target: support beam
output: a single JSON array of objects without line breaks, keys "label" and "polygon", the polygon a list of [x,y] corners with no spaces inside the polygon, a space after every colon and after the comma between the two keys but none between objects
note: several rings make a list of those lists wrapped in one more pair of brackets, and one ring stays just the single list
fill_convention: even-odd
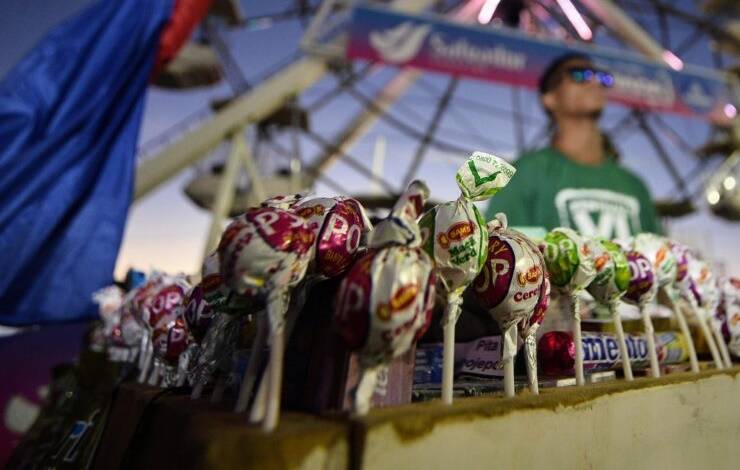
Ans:
[{"label": "support beam", "polygon": [[[298,94],[318,81],[327,73],[328,67],[325,59],[314,57],[306,57],[293,63],[234,100],[196,130],[189,133],[151,158],[144,161],[137,168],[134,196],[135,201],[144,196],[161,184],[205,156],[234,131],[267,116],[283,105],[286,100]],[[396,0],[390,5],[391,9],[408,12],[418,12],[431,5],[434,0]]]}]

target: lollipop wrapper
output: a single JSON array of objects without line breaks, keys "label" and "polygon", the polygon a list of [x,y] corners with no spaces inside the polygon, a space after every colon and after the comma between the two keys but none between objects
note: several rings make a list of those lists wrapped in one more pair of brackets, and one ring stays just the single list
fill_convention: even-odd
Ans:
[{"label": "lollipop wrapper", "polygon": [[675,255],[670,246],[665,238],[649,233],[643,233],[635,236],[632,245],[635,250],[641,253],[649,259],[653,265],[657,283],[659,287],[666,286],[676,281],[678,265]]},{"label": "lollipop wrapper", "polygon": [[729,342],[728,347],[734,356],[740,357],[740,279],[736,278],[726,278],[721,285],[721,308],[725,318],[726,332],[729,337]]},{"label": "lollipop wrapper", "polygon": [[602,239],[593,240],[592,246],[594,263],[596,275],[592,281],[588,286],[588,292],[593,296],[596,301],[606,305],[610,305],[618,301],[624,294],[629,286],[631,275],[629,265],[627,259],[619,246],[610,241]]},{"label": "lollipop wrapper", "polygon": [[385,363],[405,353],[418,338],[425,332],[429,325],[435,292],[433,266],[428,256],[420,249],[401,246],[391,246],[367,254],[352,267],[340,285],[335,313],[335,320],[338,330],[350,349],[358,350],[360,363],[364,367],[372,367]]},{"label": "lollipop wrapper", "polygon": [[545,275],[541,258],[535,247],[526,241],[524,235],[512,230],[501,228],[489,234],[486,263],[473,283],[473,291],[479,302],[499,324],[502,331],[506,331],[514,324],[528,321],[540,300]]},{"label": "lollipop wrapper", "polygon": [[372,229],[372,225],[360,203],[353,198],[318,198],[305,201],[295,207],[296,212],[307,221],[308,225],[315,230],[315,241],[312,272],[327,277],[332,277],[340,274],[347,270],[353,261],[362,241],[363,236]]},{"label": "lollipop wrapper", "polygon": [[591,247],[588,241],[571,229],[561,227],[548,232],[541,247],[551,282],[554,286],[573,293],[585,288],[589,285],[596,275]]},{"label": "lollipop wrapper", "polygon": [[412,247],[420,247],[422,237],[416,220],[421,216],[425,202],[429,196],[429,190],[425,183],[417,180],[411,183],[407,189],[398,199],[388,217],[379,223],[371,233],[369,243],[369,248],[379,248],[391,245],[400,245]]},{"label": "lollipop wrapper", "polygon": [[188,330],[184,318],[177,318],[172,324],[155,329],[152,336],[153,345],[153,349],[155,356],[163,360],[169,365],[173,366],[178,364],[180,356],[187,349],[189,344],[188,337]]},{"label": "lollipop wrapper", "polygon": [[183,276],[167,277],[160,286],[146,303],[143,309],[143,318],[152,330],[166,326],[182,315],[183,305],[183,301],[190,287]]},{"label": "lollipop wrapper", "polygon": [[293,193],[295,194],[279,195],[266,199],[259,205],[264,208],[276,208],[284,210],[289,210],[300,204],[302,200],[307,196],[303,193]]},{"label": "lollipop wrapper", "polygon": [[184,311],[184,318],[190,333],[196,343],[201,343],[215,315],[215,311],[211,305],[205,300],[203,284],[198,284],[189,292],[184,301],[185,306]]},{"label": "lollipop wrapper", "polygon": [[481,152],[475,152],[456,173],[456,181],[465,199],[472,201],[483,201],[491,197],[505,187],[516,172],[515,168],[499,157]]},{"label": "lollipop wrapper", "polygon": [[292,212],[270,207],[251,210],[231,223],[223,234],[218,249],[223,281],[233,292],[248,298],[263,297],[276,288],[287,288],[295,286],[304,276],[307,268],[314,239],[314,232],[308,226],[303,218]]},{"label": "lollipop wrapper", "polygon": [[631,250],[625,253],[630,269],[631,276],[629,285],[623,299],[633,304],[643,305],[652,300],[655,296],[657,292],[657,284],[654,271],[653,266],[649,259],[642,254],[634,250]]},{"label": "lollipop wrapper", "polygon": [[441,204],[427,211],[419,222],[422,238],[422,249],[434,259],[437,274],[440,282],[447,292],[452,292],[466,286],[475,278],[482,268],[486,258],[486,249],[488,236],[485,222],[475,205],[461,198],[456,201]]},{"label": "lollipop wrapper", "polygon": [[719,285],[708,263],[690,254],[688,267],[689,287],[699,308],[700,314],[708,318],[714,317],[716,311],[720,301]]}]

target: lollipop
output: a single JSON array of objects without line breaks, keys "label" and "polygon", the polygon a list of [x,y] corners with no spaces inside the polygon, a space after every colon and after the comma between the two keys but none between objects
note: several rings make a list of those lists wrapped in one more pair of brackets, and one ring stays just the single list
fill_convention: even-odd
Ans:
[{"label": "lollipop", "polygon": [[[142,319],[148,328],[150,338],[149,342],[152,346],[151,352],[153,355],[153,335],[156,330],[167,330],[172,327],[177,320],[183,316],[183,300],[190,287],[184,276],[163,276],[160,282],[159,287],[153,290],[153,294],[145,301],[142,307]],[[166,364],[161,357],[157,357],[149,379],[149,384],[156,385],[167,371]]]},{"label": "lollipop", "polygon": [[513,230],[507,229],[505,218],[497,214],[497,220],[490,222],[488,228],[489,236],[488,240],[487,259],[483,269],[473,283],[473,290],[479,302],[499,324],[503,335],[503,349],[501,361],[504,369],[504,388],[507,396],[514,396],[514,358],[517,347],[517,333],[518,323],[525,322],[535,314],[538,305],[542,306],[542,297],[545,281],[544,262],[536,246],[527,240],[525,236]]},{"label": "lollipop", "polygon": [[161,326],[154,330],[152,336],[153,350],[155,359],[162,363],[164,368],[163,381],[162,386],[167,387],[177,385],[182,385],[185,379],[185,374],[187,370],[187,357],[185,353],[190,343],[188,333],[187,325],[183,317],[181,316],[172,322],[166,325]]},{"label": "lollipop", "polygon": [[488,236],[485,221],[472,201],[482,201],[488,199],[506,185],[516,170],[498,157],[480,152],[476,152],[457,170],[456,181],[462,193],[457,200],[438,205],[426,212],[419,222],[422,235],[422,247],[434,259],[436,276],[439,284],[438,292],[446,297],[446,307],[442,322],[444,333],[442,399],[445,404],[452,404],[455,326],[461,310],[462,294],[465,289],[475,278],[481,270],[486,259],[486,248]]},{"label": "lollipop", "polygon": [[653,266],[649,259],[639,252],[634,250],[630,250],[625,253],[630,269],[630,282],[624,297],[625,301],[638,306],[643,320],[645,333],[648,343],[651,374],[654,377],[660,377],[659,363],[656,350],[653,324],[646,306],[655,298],[658,288],[658,284]]},{"label": "lollipop", "polygon": [[596,275],[593,257],[588,243],[573,230],[561,227],[552,230],[545,236],[544,243],[541,247],[551,282],[554,286],[569,294],[571,302],[571,309],[574,316],[573,331],[573,336],[576,347],[576,364],[575,369],[577,385],[581,386],[585,383],[583,371],[583,351],[581,341],[581,333],[580,292],[588,286]]},{"label": "lollipop", "polygon": [[708,264],[704,261],[689,253],[688,260],[688,267],[689,287],[688,300],[693,309],[711,352],[715,364],[718,369],[722,369],[731,364],[728,351],[722,351],[727,348],[721,335],[716,334],[717,328],[710,329],[710,324],[719,303],[719,291],[716,280]]},{"label": "lollipop", "polygon": [[335,312],[335,322],[338,331],[350,349],[357,351],[362,372],[362,376],[355,392],[353,408],[357,414],[366,414],[370,407],[370,399],[376,383],[379,370],[393,359],[406,353],[426,330],[430,321],[435,289],[435,282],[432,259],[420,248],[421,238],[416,222],[429,191],[423,182],[414,181],[394,206],[390,215],[377,226],[371,237],[369,252],[353,264],[339,287]]},{"label": "lollipop", "polygon": [[729,348],[733,355],[740,358],[740,279],[736,278],[726,278],[721,284],[721,308],[725,318],[725,322],[730,340]]},{"label": "lollipop", "polygon": [[610,311],[615,327],[617,339],[622,360],[622,365],[625,378],[629,381],[633,380],[632,368],[630,361],[625,359],[629,357],[620,314],[617,309],[618,303],[628,289],[631,276],[627,259],[618,245],[608,240],[599,239],[593,241],[591,246],[594,253],[594,264],[597,274],[587,289],[597,302],[607,306]]},{"label": "lollipop", "polygon": [[266,414],[262,429],[272,431],[277,425],[282,376],[285,319],[291,291],[301,280],[306,273],[314,240],[314,234],[304,220],[292,211],[270,207],[252,209],[230,224],[224,233],[218,248],[222,274],[225,282],[232,291],[238,295],[265,300],[270,332],[270,359],[268,367],[268,385]]},{"label": "lollipop", "polygon": [[[373,227],[362,206],[356,199],[346,197],[320,198],[298,201],[286,195],[285,199],[293,202],[291,206],[299,216],[303,217],[310,228],[314,230],[315,240],[310,263],[304,280],[295,290],[287,316],[285,337],[289,338],[298,313],[303,307],[307,293],[315,282],[342,274],[349,268],[361,246],[364,235]],[[257,315],[257,334],[242,382],[235,408],[236,413],[246,409],[255,380],[254,375],[261,360],[265,333],[263,315]],[[261,383],[250,418],[254,422],[261,420],[264,413],[264,383]]]},{"label": "lollipop", "polygon": [[672,247],[672,243],[663,237],[648,233],[638,234],[634,239],[633,247],[648,258],[653,266],[659,287],[663,292],[670,303],[682,333],[686,339],[688,346],[691,368],[694,373],[699,371],[698,361],[692,338],[684,315],[677,303],[679,292],[679,284],[686,275],[687,264],[685,253],[681,253],[678,257],[679,250]]}]

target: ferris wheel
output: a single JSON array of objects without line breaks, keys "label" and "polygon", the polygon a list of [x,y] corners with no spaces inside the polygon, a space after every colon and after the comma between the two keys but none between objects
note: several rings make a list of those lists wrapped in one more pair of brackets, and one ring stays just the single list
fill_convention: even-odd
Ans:
[{"label": "ferris wheel", "polygon": [[[387,204],[415,176],[436,159],[449,160],[464,156],[476,147],[511,156],[541,145],[548,140],[548,120],[534,109],[538,98],[522,87],[480,82],[460,75],[426,74],[421,69],[347,57],[348,25],[355,10],[367,3],[347,0],[296,1],[275,12],[249,17],[238,1],[219,1],[194,41],[173,64],[162,85],[181,88],[224,80],[233,94],[194,113],[141,147],[135,194],[137,200],[186,167],[200,168],[185,190],[191,200],[214,213],[206,252],[215,244],[222,219],[277,193],[295,192],[320,184],[334,192],[358,195],[371,207]],[[740,138],[736,116],[738,64],[740,33],[736,2],[729,1],[597,0],[399,0],[371,3],[375,9],[440,19],[464,27],[510,32],[573,47],[594,44],[618,50],[631,50],[676,72],[696,63],[724,77],[732,100],[722,109],[725,119],[711,119],[694,127],[701,128],[703,145],[697,146],[696,128],[691,139],[665,114],[635,107],[616,108],[605,116],[604,133],[618,146],[637,134],[652,148],[652,158],[674,185],[657,203],[660,213],[669,218],[693,212],[718,167],[726,173],[736,167],[723,162],[737,149]],[[296,23],[304,32],[299,46],[286,48],[286,58],[260,75],[247,79],[227,38],[230,31],[267,29],[283,23]],[[404,140],[407,157],[394,159],[393,174],[381,171],[384,157],[383,131]],[[349,186],[331,171],[339,165],[356,176]],[[342,122],[323,123],[322,112],[341,109]],[[475,90],[496,87],[496,100],[477,99]],[[728,210],[715,212],[730,219],[738,215]],[[358,145],[366,158],[357,158]],[[491,132],[491,125],[506,131]],[[366,183],[359,190],[358,178]]]}]

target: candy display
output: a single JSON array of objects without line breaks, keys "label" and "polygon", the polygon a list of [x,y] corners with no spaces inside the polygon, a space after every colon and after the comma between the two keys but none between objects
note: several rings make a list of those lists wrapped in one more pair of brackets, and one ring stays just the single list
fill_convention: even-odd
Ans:
[{"label": "candy display", "polygon": [[358,351],[362,375],[356,390],[353,406],[357,415],[369,412],[370,402],[380,369],[391,360],[407,352],[429,326],[435,291],[435,280],[432,260],[421,248],[421,236],[416,221],[428,196],[428,189],[422,182],[412,182],[395,204],[390,215],[377,226],[370,239],[368,253],[354,263],[341,283],[336,302],[335,313],[335,323],[338,331],[350,349]]},{"label": "candy display", "polygon": [[457,169],[456,180],[462,194],[456,200],[437,205],[425,213],[419,221],[423,248],[434,260],[438,284],[438,293],[445,297],[446,305],[443,317],[444,345],[445,345],[442,390],[442,401],[447,404],[452,403],[455,326],[461,311],[462,293],[480,272],[486,259],[486,250],[488,235],[485,221],[473,202],[486,200],[506,185],[515,172],[513,167],[498,157],[480,152],[475,152]]},{"label": "candy display", "polygon": [[545,262],[553,285],[569,295],[571,303],[571,310],[574,318],[573,327],[573,335],[576,340],[576,363],[575,372],[577,385],[582,386],[585,382],[583,373],[581,343],[578,339],[581,337],[581,303],[579,295],[593,280],[596,276],[593,257],[589,243],[574,231],[570,229],[561,227],[548,232],[541,247],[544,254]]},{"label": "candy display", "polygon": [[656,353],[653,324],[646,306],[654,299],[657,293],[658,284],[653,266],[649,259],[639,252],[634,250],[629,250],[625,253],[630,269],[630,282],[626,293],[624,297],[625,301],[638,306],[643,320],[644,330],[648,343],[648,353],[650,357],[651,367],[651,373],[653,377],[660,377],[659,365]]},{"label": "candy display", "polygon": [[[484,268],[473,283],[473,289],[479,302],[499,324],[503,335],[503,349],[501,361],[504,369],[504,388],[507,396],[514,396],[514,375],[513,364],[516,353],[518,337],[517,328],[520,323],[526,324],[533,315],[543,313],[541,295],[546,289],[544,260],[536,246],[527,239],[523,234],[507,228],[505,217],[498,217],[488,225],[489,233],[487,258]],[[529,367],[537,366],[527,361]]]},{"label": "candy display", "polygon": [[[617,341],[622,359],[628,356],[626,338],[624,334],[621,317],[617,309],[618,303],[627,290],[631,276],[627,259],[618,245],[613,242],[602,239],[593,240],[592,247],[594,254],[594,264],[597,274],[587,289],[594,299],[609,308],[615,326]],[[623,361],[624,377],[629,381],[634,380],[630,361]]]},{"label": "candy display", "polygon": [[268,382],[267,405],[263,428],[267,431],[274,430],[278,420],[284,346],[284,327],[291,291],[301,280],[305,274],[309,263],[315,235],[304,219],[292,211],[270,207],[252,209],[231,223],[222,236],[218,249],[222,275],[227,286],[236,294],[265,303],[269,322],[270,354],[266,378]]},{"label": "candy display", "polygon": [[686,255],[677,244],[673,244],[663,237],[648,233],[636,235],[633,242],[634,247],[652,262],[659,288],[663,291],[670,302],[682,333],[687,341],[692,372],[699,372],[698,361],[694,345],[685,317],[677,304],[680,288],[680,283],[686,277],[687,269],[687,262]]},{"label": "candy display", "polygon": [[[540,370],[547,376],[566,376],[573,373],[575,362],[575,346],[571,333],[562,331],[551,331],[544,334],[538,342],[538,354]],[[627,361],[623,361],[618,338],[610,333],[583,332],[582,337],[584,356],[584,370],[590,373],[607,370],[613,370]],[[659,362],[664,365],[685,362],[688,358],[688,348],[686,338],[679,332],[668,331],[656,333],[656,353],[659,358]],[[649,345],[645,335],[625,335],[629,362],[634,370],[645,369],[650,366]]]}]

